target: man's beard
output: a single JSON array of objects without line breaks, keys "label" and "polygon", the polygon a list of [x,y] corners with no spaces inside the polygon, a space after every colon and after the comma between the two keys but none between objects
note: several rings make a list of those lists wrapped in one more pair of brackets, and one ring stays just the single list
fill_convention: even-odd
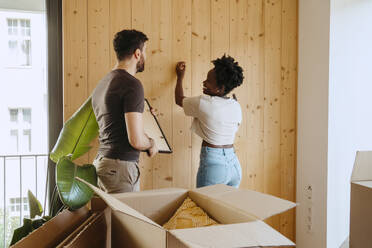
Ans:
[{"label": "man's beard", "polygon": [[140,59],[137,63],[136,68],[136,72],[143,72],[145,67],[145,61],[143,56],[142,53]]}]

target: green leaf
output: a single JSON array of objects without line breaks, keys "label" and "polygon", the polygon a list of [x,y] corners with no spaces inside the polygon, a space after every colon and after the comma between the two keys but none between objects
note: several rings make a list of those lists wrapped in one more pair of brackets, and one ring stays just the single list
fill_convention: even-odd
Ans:
[{"label": "green leaf", "polygon": [[41,216],[43,212],[43,211],[42,207],[40,203],[30,190],[28,190],[28,197],[30,212],[30,216],[32,220],[36,215]]},{"label": "green leaf", "polygon": [[12,245],[16,243],[24,237],[26,236],[33,231],[32,222],[32,220],[30,219],[25,219],[27,218],[23,219],[23,226],[20,227],[14,230],[13,236],[11,241],[10,245]]},{"label": "green leaf", "polygon": [[87,164],[80,166],[74,164],[68,156],[60,158],[57,164],[56,175],[56,182],[61,200],[66,205],[72,210],[75,210],[85,205],[92,197],[94,192],[85,184],[77,180],[75,177],[79,177],[94,185],[97,185],[97,176],[95,168],[93,165]]},{"label": "green leaf", "polygon": [[43,216],[45,217],[35,219],[33,220],[24,218],[23,221],[23,226],[20,227],[14,230],[10,246],[16,243],[36,229],[43,225],[46,222],[52,218],[49,216]]},{"label": "green leaf", "polygon": [[97,137],[98,133],[98,125],[92,108],[91,101],[91,96],[85,102],[71,117],[64,125],[60,133],[57,141],[50,155],[51,160],[57,163],[60,158],[67,155],[72,154],[71,160],[78,158],[87,152],[91,149],[90,143]]},{"label": "green leaf", "polygon": [[46,221],[47,223],[47,220],[43,218],[39,218],[32,221],[32,226],[33,230],[37,229],[38,228],[44,224]]},{"label": "green leaf", "polygon": [[44,216],[41,218],[45,221],[43,222],[46,222],[53,218],[52,216]]}]

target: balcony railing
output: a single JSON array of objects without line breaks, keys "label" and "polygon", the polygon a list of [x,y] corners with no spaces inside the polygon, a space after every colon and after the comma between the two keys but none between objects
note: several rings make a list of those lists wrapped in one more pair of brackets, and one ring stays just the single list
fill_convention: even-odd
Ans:
[{"label": "balcony railing", "polygon": [[48,159],[48,154],[24,154],[20,155],[0,155],[0,166],[2,163],[2,167],[0,171],[0,190],[2,186],[2,204],[0,204],[0,210],[2,210],[3,218],[2,222],[3,226],[3,244],[0,244],[0,247],[7,247],[12,236],[13,230],[22,224],[24,217],[28,217],[29,209],[27,197],[27,190],[31,190],[39,201],[44,205],[43,208],[45,210],[47,206],[45,206],[46,200],[46,187]]}]

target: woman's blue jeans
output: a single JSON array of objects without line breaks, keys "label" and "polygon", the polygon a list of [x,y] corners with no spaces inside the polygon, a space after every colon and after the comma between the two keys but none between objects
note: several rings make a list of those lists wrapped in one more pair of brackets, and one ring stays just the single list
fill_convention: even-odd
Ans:
[{"label": "woman's blue jeans", "polygon": [[234,148],[214,148],[202,146],[200,156],[200,163],[197,175],[197,187],[200,187],[217,184],[224,184],[238,188],[241,180],[241,174],[242,176],[241,167],[239,161],[235,153]]}]

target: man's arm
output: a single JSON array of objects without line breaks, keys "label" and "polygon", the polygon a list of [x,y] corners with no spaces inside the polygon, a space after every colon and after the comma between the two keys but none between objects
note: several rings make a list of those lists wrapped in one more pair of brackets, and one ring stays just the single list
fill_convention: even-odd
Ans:
[{"label": "man's arm", "polygon": [[176,68],[177,78],[177,82],[175,90],[175,101],[178,106],[183,107],[183,100],[185,97],[183,91],[183,84],[182,86],[185,71],[186,67],[185,62],[178,62]]},{"label": "man's arm", "polygon": [[144,129],[142,115],[142,113],[136,112],[129,112],[125,114],[126,128],[127,130],[129,142],[132,147],[138,150],[145,151],[143,150],[148,150],[154,146],[154,141],[145,134]]}]

